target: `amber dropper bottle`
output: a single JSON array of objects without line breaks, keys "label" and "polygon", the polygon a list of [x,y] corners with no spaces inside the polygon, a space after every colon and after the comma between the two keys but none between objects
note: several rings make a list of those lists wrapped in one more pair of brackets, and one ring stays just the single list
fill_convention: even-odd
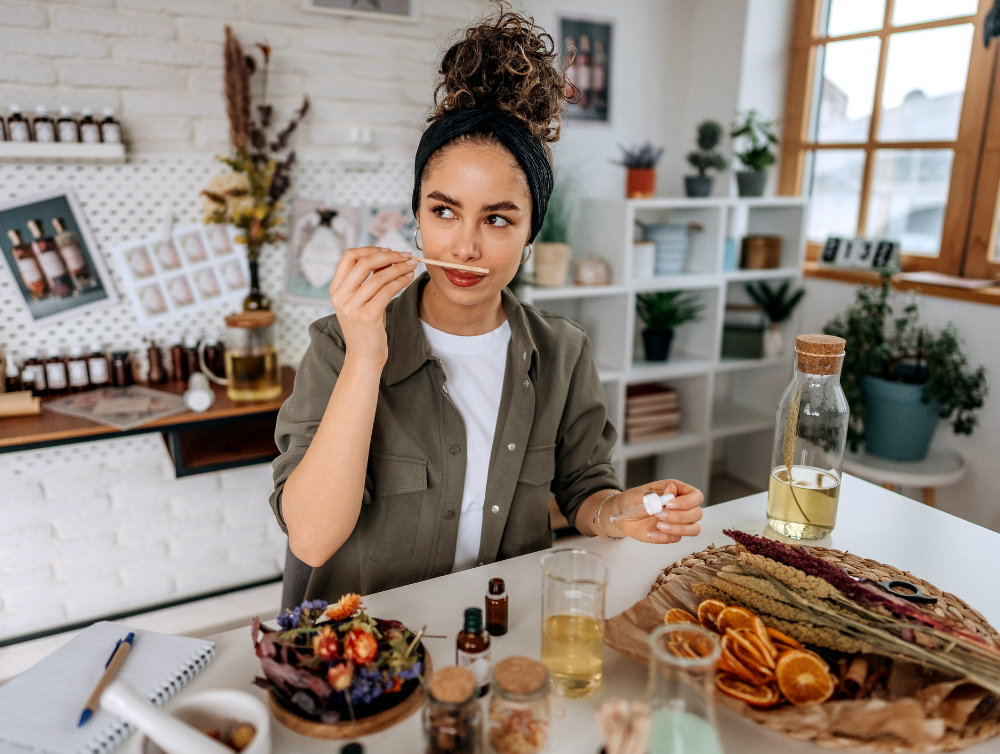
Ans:
[{"label": "amber dropper bottle", "polygon": [[500,636],[506,634],[508,630],[508,600],[503,579],[499,578],[492,578],[489,583],[485,601],[486,629],[493,636]]},{"label": "amber dropper bottle", "polygon": [[476,607],[470,607],[465,610],[464,628],[457,636],[456,647],[456,666],[469,669],[476,678],[478,689],[477,696],[481,696],[488,692],[491,669],[491,655],[490,636],[483,626],[483,613],[481,609]]}]

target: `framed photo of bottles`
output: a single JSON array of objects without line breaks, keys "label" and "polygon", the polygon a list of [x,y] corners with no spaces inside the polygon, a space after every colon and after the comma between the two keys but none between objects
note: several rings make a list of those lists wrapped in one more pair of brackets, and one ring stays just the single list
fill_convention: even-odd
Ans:
[{"label": "framed photo of bottles", "polygon": [[560,17],[559,21],[562,57],[565,61],[570,49],[576,49],[576,55],[567,71],[567,78],[578,90],[565,109],[565,117],[571,120],[605,124],[611,121],[611,68],[613,33],[613,23],[609,20],[584,17]]},{"label": "framed photo of bottles", "polygon": [[105,263],[76,196],[71,188],[65,187],[40,194],[0,203],[0,246],[7,271],[14,279],[34,322],[117,304],[118,297]]}]

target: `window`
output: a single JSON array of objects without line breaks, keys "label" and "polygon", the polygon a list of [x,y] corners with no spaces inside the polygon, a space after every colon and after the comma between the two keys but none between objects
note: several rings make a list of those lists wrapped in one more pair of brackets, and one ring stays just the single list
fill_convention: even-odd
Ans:
[{"label": "window", "polygon": [[904,268],[976,277],[1000,276],[1000,212],[1000,103],[1000,83],[995,75],[1000,41],[994,40],[988,49],[983,46],[982,21],[994,0],[797,0],[782,153],[780,193],[811,197],[808,239],[819,245],[829,236],[863,236],[899,240],[904,254]]}]

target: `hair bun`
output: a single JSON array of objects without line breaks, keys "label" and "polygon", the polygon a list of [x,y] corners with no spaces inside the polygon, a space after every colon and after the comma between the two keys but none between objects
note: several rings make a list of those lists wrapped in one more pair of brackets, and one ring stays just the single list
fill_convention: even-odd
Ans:
[{"label": "hair bun", "polygon": [[435,109],[428,121],[440,120],[453,111],[481,108],[498,110],[523,122],[534,136],[544,143],[557,142],[561,129],[560,115],[567,99],[565,71],[558,70],[555,65],[557,54],[553,38],[530,18],[513,12],[506,3],[500,0],[495,13],[465,31],[464,36],[447,50],[443,57],[439,72],[440,79],[435,89]]}]

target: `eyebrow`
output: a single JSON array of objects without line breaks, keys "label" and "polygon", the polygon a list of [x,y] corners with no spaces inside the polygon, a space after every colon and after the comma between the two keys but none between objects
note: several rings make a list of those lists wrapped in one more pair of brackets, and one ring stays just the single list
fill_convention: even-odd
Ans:
[{"label": "eyebrow", "polygon": [[[481,212],[516,211],[521,211],[519,206],[509,200],[505,200],[485,205],[481,207]],[[448,196],[440,191],[436,190],[428,193],[427,198],[437,200],[452,205],[462,210],[463,204],[458,200]]]},{"label": "eyebrow", "polygon": [[460,209],[462,208],[461,202],[446,195],[439,191],[436,190],[429,193],[427,197],[431,199],[435,199],[452,205]]}]

